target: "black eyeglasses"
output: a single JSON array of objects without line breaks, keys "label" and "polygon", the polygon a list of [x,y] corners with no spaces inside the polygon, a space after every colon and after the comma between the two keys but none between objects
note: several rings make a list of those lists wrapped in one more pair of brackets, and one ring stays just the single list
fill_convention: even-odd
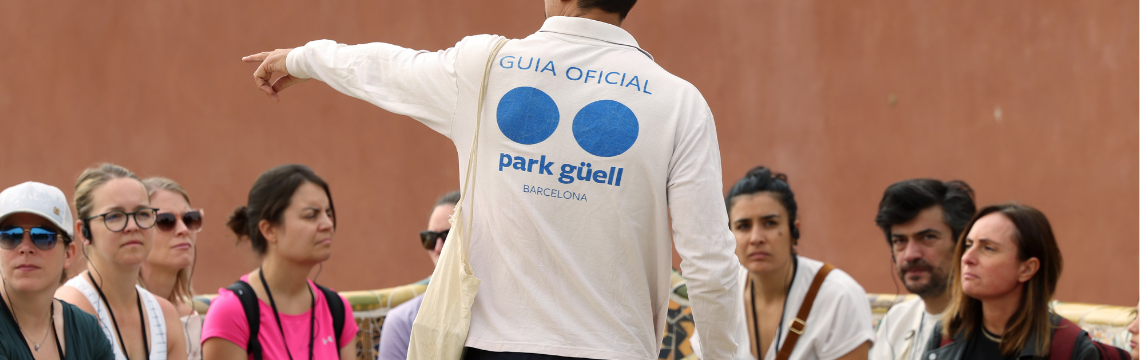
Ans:
[{"label": "black eyeglasses", "polygon": [[428,230],[422,231],[420,233],[421,242],[424,248],[428,250],[434,250],[436,245],[437,240],[440,241],[445,241],[446,238],[450,229],[439,232],[436,232]]},{"label": "black eyeglasses", "polygon": [[[199,210],[193,210],[185,213],[181,214],[181,220],[190,232],[196,232],[200,231],[202,227],[203,213]],[[157,213],[155,224],[159,230],[168,232],[175,229],[180,217],[173,213]]]},{"label": "black eyeglasses", "polygon": [[153,227],[156,222],[156,213],[158,209],[152,208],[143,208],[130,213],[117,210],[89,217],[83,220],[86,222],[98,217],[102,217],[105,225],[107,229],[113,232],[119,232],[124,230],[128,222],[129,217],[133,217],[139,228],[146,229]]},{"label": "black eyeglasses", "polygon": [[23,228],[12,226],[0,230],[0,248],[11,250],[16,248],[22,241],[26,232],[28,234],[32,242],[39,250],[49,250],[55,247],[59,239],[58,233],[53,229],[42,227]]}]

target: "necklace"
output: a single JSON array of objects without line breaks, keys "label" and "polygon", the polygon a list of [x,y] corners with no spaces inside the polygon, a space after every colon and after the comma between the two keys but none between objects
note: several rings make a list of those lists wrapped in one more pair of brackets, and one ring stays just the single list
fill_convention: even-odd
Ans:
[{"label": "necklace", "polygon": [[[45,341],[47,337],[50,333],[49,330],[45,329],[45,333],[39,343],[33,342],[34,350],[38,352],[41,346]],[[49,323],[51,326],[50,330],[54,330],[54,301],[50,304]]]},{"label": "necklace", "polygon": [[985,337],[991,341],[992,341],[999,344],[1002,342],[1002,338],[996,335],[991,334],[988,330],[987,331],[983,325],[982,328],[982,332]]},{"label": "necklace", "polygon": [[[23,335],[23,332],[18,322],[13,313],[14,309],[14,303],[11,309],[1,295],[0,298],[0,303],[4,313],[15,325],[18,331]],[[54,299],[50,306],[51,315],[50,316],[51,333],[55,333],[57,332],[54,320]],[[53,336],[60,360],[64,358],[64,353],[58,336]],[[29,350],[29,354],[32,358],[36,357],[28,346],[28,341],[26,336],[21,336],[21,341],[25,344],[24,348]],[[41,344],[35,346],[36,353],[44,341],[46,341],[46,336],[41,340]],[[5,281],[3,286],[7,286],[6,281]]]},{"label": "necklace", "polygon": [[[46,340],[47,336],[55,329],[54,322],[54,300],[49,307],[49,321],[50,329],[45,329],[44,335],[38,343],[32,342],[35,351],[38,352],[41,346]],[[20,332],[26,340],[28,340],[22,329],[20,329]],[[14,321],[18,328],[19,326],[18,321]],[[12,307],[14,313],[14,304],[13,302]],[[13,321],[15,318],[13,315]]]},{"label": "necklace", "polygon": [[[285,347],[290,360],[294,360],[289,350],[279,313],[269,287],[265,279],[263,270],[259,266],[259,277],[271,305],[279,329],[282,335],[282,341]],[[310,318],[309,341],[308,350],[309,360],[313,359],[314,330],[315,326],[315,295],[306,280],[306,286],[309,290],[311,299]]]},{"label": "necklace", "polygon": [[[110,305],[100,287],[95,281],[90,272],[86,274],[97,291],[103,303],[107,304],[107,310],[112,322],[114,328],[118,337],[118,341],[124,357],[128,360],[130,360],[128,354],[124,339],[117,324],[117,320]],[[150,359],[149,341],[146,330],[145,316],[141,302],[141,295],[136,289],[137,301],[137,305],[139,312],[139,318],[142,337],[143,335],[143,344],[146,360]]]},{"label": "necklace", "polygon": [[[777,328],[777,336],[775,340],[776,352],[779,353],[780,339],[781,335],[780,330],[783,326],[784,315],[786,311],[787,298],[790,296],[790,289],[794,283],[796,273],[798,272],[798,257],[793,255],[793,269],[791,281],[789,282],[785,291],[785,297],[781,312],[780,321]],[[765,354],[760,354],[761,336],[756,315],[755,294],[755,286],[753,281],[749,278],[749,286],[751,289],[751,296],[753,330],[758,359],[763,359]]]}]

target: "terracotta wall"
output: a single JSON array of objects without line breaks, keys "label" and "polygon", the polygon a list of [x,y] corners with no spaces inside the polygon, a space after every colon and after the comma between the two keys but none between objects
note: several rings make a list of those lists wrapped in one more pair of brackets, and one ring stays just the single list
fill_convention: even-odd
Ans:
[{"label": "terracotta wall", "polygon": [[[976,190],[981,203],[1016,200],[1041,208],[1052,220],[1067,263],[1057,296],[1061,300],[1132,305],[1138,300],[1138,92],[1137,1],[898,2],[894,1],[731,1],[687,2],[656,0],[637,5],[625,26],[662,66],[700,87],[717,117],[727,187],[753,165],[764,164],[788,174],[799,199],[803,228],[800,253],[839,265],[872,292],[896,293],[887,246],[872,220],[882,190],[893,181],[917,177],[966,179]],[[331,2],[163,1],[56,2],[3,0],[0,9],[0,186],[34,179],[62,187],[70,196],[75,177],[86,167],[105,160],[124,165],[143,176],[162,175],[181,181],[207,216],[195,281],[197,292],[213,292],[256,265],[248,246],[238,246],[222,226],[228,213],[243,201],[257,174],[288,161],[309,164],[331,184],[341,220],[333,258],[324,268],[318,280],[341,290],[389,287],[422,279],[431,272],[430,261],[416,241],[436,196],[458,186],[455,146],[418,123],[342,95],[315,81],[287,90],[281,103],[272,103],[252,87],[252,67],[238,61],[245,54],[327,38],[347,43],[383,41],[421,49],[444,49],[468,34],[491,33],[523,38],[544,21],[540,1],[335,1]]]}]

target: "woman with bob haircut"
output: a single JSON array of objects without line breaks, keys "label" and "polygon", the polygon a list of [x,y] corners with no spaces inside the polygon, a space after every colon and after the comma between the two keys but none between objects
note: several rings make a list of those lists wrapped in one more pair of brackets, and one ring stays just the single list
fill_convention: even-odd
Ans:
[{"label": "woman with bob haircut", "polygon": [[[979,211],[963,231],[964,237],[956,246],[954,263],[951,273],[951,302],[933,332],[942,336],[932,336],[923,358],[942,360],[971,359],[1043,359],[1049,357],[1055,333],[1059,328],[1078,326],[1049,311],[1049,303],[1053,297],[1062,269],[1062,257],[1047,218],[1035,208],[1018,204],[989,205]],[[1097,359],[1101,354],[1090,338],[1082,332],[1075,340],[1071,359]]]},{"label": "woman with bob haircut", "polygon": [[[227,225],[240,239],[248,239],[262,262],[258,268],[244,275],[231,287],[221,289],[208,310],[202,332],[204,358],[212,360],[260,358],[281,360],[288,359],[350,360],[357,358],[355,336],[358,330],[350,305],[347,300],[319,286],[307,278],[312,269],[330,258],[332,242],[336,227],[336,216],[328,184],[307,167],[295,164],[278,166],[264,173],[257,179],[249,193],[247,205],[236,208]],[[256,306],[259,316],[256,329],[252,329],[242,301],[247,301],[246,306]],[[342,306],[343,314],[340,320],[334,319],[333,310],[337,305]],[[343,321],[340,329],[335,328],[337,321]],[[330,293],[336,298],[327,298],[325,293]],[[256,338],[250,339],[253,331],[257,333]]]},{"label": "woman with bob haircut", "polygon": [[202,326],[202,319],[193,308],[191,280],[196,259],[196,245],[198,233],[202,230],[203,210],[191,208],[189,195],[178,183],[170,179],[159,177],[152,177],[143,180],[153,207],[157,209],[154,244],[142,266],[141,281],[146,288],[157,296],[167,299],[174,305],[178,312],[185,337],[188,360],[202,360],[200,343]]},{"label": "woman with bob haircut", "polygon": [[[734,324],[736,337],[740,342],[735,359],[867,359],[874,336],[871,311],[864,289],[848,274],[822,262],[800,256],[794,250],[800,236],[796,202],[785,175],[760,166],[751,170],[731,188],[725,198],[731,229],[737,240],[736,254],[740,262],[741,300],[745,316]],[[690,340],[696,354],[703,357],[698,334],[694,334]],[[813,302],[807,306],[812,287],[817,290]]]},{"label": "woman with bob haircut", "polygon": [[152,247],[156,214],[142,181],[126,168],[111,164],[102,164],[94,168],[86,169],[77,179],[74,202],[77,214],[74,230],[84,242],[87,270],[72,278],[56,291],[56,296],[75,305],[98,318],[105,336],[110,340],[117,360],[141,360],[186,359],[185,341],[181,326],[170,326],[179,323],[177,311],[169,301],[154,295],[139,285],[141,267]]},{"label": "woman with bob haircut", "polygon": [[104,335],[96,318],[65,301],[53,299],[53,295],[59,286],[76,254],[76,247],[72,240],[71,228],[73,219],[66,197],[58,188],[35,182],[26,182],[0,191],[0,278],[4,282],[0,289],[0,313],[0,358],[17,360],[46,359],[91,359],[110,360],[115,358],[110,343]]}]

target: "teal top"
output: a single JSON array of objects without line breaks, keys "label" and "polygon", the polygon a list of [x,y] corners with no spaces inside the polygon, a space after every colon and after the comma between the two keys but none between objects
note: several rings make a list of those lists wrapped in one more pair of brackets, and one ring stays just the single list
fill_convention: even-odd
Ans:
[{"label": "teal top", "polygon": [[[102,331],[95,317],[68,303],[61,300],[63,320],[63,330],[64,360],[83,360],[87,359],[108,360],[114,360],[114,354],[110,342]],[[2,306],[0,317],[0,359],[25,360],[34,360],[30,349],[26,346],[22,335],[16,325],[8,306]],[[48,340],[40,347],[53,347],[57,345],[54,340]]]}]

